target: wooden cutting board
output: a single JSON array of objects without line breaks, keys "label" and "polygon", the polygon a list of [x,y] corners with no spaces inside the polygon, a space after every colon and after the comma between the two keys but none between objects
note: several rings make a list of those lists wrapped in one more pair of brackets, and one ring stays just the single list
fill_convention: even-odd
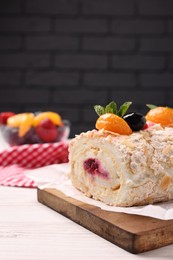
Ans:
[{"label": "wooden cutting board", "polygon": [[66,196],[61,192],[55,189],[44,189],[42,190],[38,189],[38,201],[43,204],[51,208],[93,232],[127,251],[135,254],[147,251],[165,246],[173,243],[173,220],[163,220],[147,217],[137,215],[133,215],[122,213],[109,212],[101,209],[97,207],[90,205]]}]

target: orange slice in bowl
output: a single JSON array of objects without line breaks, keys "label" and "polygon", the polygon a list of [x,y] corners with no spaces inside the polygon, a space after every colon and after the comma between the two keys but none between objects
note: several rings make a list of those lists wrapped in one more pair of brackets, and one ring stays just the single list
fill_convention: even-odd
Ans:
[{"label": "orange slice in bowl", "polygon": [[105,113],[98,118],[96,122],[96,129],[100,130],[103,129],[107,130],[108,131],[117,133],[123,135],[127,135],[132,134],[132,130],[131,129],[124,119],[112,113]]},{"label": "orange slice in bowl", "polygon": [[58,125],[62,125],[62,121],[61,117],[58,113],[52,112],[47,111],[49,112],[45,112],[39,113],[39,114],[35,116],[33,123],[33,124],[34,127],[38,126],[39,123],[45,119],[50,119],[54,124],[58,126]]},{"label": "orange slice in bowl", "polygon": [[156,107],[150,110],[149,111],[146,115],[146,120],[157,124],[161,124],[163,126],[173,126],[173,109],[168,107]]},{"label": "orange slice in bowl", "polygon": [[18,127],[19,129],[19,137],[21,137],[25,135],[32,126],[34,118],[34,114],[32,113],[20,113],[8,118],[7,123],[8,126],[13,127]]}]

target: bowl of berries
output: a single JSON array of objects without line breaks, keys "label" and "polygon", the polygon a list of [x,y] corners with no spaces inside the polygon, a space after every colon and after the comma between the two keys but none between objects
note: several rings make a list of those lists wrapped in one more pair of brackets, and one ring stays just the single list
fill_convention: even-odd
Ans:
[{"label": "bowl of berries", "polygon": [[1,140],[0,145],[0,165],[6,167],[10,166],[14,164],[18,165],[18,166],[31,169],[41,167],[52,164],[63,163],[68,162],[68,139],[70,132],[70,122],[61,118],[60,114],[50,111],[40,112],[33,113],[29,112],[21,113],[17,114],[12,112],[0,112],[0,136]]},{"label": "bowl of berries", "polygon": [[63,120],[59,114],[55,112],[49,111],[44,112],[39,112],[33,113],[29,112],[16,114],[12,112],[0,112],[0,124],[1,134],[6,143],[12,146],[27,144],[36,144],[53,143],[63,141],[68,139],[70,132],[70,122],[67,120]]}]

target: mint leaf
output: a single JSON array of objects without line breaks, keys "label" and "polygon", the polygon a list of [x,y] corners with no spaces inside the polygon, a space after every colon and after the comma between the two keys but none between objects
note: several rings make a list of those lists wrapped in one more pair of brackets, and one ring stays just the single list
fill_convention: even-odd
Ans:
[{"label": "mint leaf", "polygon": [[150,104],[146,104],[146,105],[149,109],[153,109],[157,107],[156,105]]},{"label": "mint leaf", "polygon": [[113,101],[109,103],[105,108],[105,113],[110,113],[117,114],[118,110],[117,112],[117,106],[115,102]]},{"label": "mint leaf", "polygon": [[125,102],[124,104],[120,106],[120,108],[118,112],[118,116],[123,117],[132,103],[133,102]]},{"label": "mint leaf", "polygon": [[104,114],[105,114],[105,110],[103,106],[97,105],[95,105],[94,108],[96,113],[100,116]]},{"label": "mint leaf", "polygon": [[123,115],[125,114],[132,103],[133,102],[126,102],[121,106],[120,107],[118,111],[117,104],[113,101],[111,102],[107,105],[105,107],[100,105],[94,105],[95,112],[100,116],[106,113],[111,113],[117,115],[121,117],[125,116]]}]

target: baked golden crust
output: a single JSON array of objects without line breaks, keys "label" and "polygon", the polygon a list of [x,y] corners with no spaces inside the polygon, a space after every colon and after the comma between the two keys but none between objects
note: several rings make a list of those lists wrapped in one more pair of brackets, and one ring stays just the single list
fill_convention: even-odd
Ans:
[{"label": "baked golden crust", "polygon": [[[173,199],[173,128],[169,127],[163,128],[159,125],[155,125],[147,129],[128,135],[120,135],[100,130],[101,131],[94,130],[82,133],[70,141],[69,148],[69,160],[71,168],[70,177],[73,185],[78,189],[82,191],[85,195],[104,202],[109,205],[120,206],[125,206],[144,205],[157,202],[166,201]],[[90,163],[94,162],[94,166],[99,168],[91,173],[91,169],[84,168],[90,158]]]}]

